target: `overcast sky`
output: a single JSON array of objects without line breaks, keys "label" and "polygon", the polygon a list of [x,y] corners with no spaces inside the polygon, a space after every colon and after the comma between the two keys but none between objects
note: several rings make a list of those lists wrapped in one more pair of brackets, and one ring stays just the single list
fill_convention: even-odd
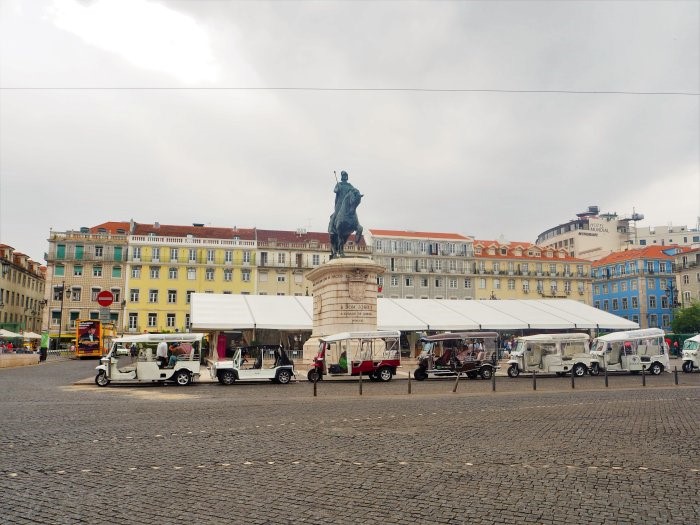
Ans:
[{"label": "overcast sky", "polygon": [[64,231],[112,220],[276,229],[325,231],[333,205],[334,171],[346,170],[364,198],[357,215],[365,228],[455,232],[480,238],[533,242],[541,231],[569,220],[592,204],[619,214],[644,213],[640,226],[696,225],[700,209],[700,1],[420,2],[157,0],[0,0],[0,240],[42,263],[50,230]]}]

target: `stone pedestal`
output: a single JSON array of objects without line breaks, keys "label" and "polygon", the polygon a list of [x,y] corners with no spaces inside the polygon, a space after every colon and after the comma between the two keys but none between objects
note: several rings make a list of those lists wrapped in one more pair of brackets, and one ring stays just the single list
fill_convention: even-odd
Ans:
[{"label": "stone pedestal", "polygon": [[304,345],[304,361],[310,361],[318,351],[318,338],[341,332],[373,331],[377,329],[377,277],[384,273],[384,267],[369,259],[351,257],[335,259],[311,271],[307,276],[312,283],[313,295],[313,327],[311,337]]}]

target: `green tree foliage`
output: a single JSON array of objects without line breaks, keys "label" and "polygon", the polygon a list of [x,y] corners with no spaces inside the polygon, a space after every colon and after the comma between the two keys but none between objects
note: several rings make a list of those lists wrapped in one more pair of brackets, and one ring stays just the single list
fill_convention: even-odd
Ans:
[{"label": "green tree foliage", "polygon": [[674,333],[696,333],[700,332],[700,302],[695,302],[690,307],[679,309],[674,312],[674,318],[672,322],[672,329]]}]

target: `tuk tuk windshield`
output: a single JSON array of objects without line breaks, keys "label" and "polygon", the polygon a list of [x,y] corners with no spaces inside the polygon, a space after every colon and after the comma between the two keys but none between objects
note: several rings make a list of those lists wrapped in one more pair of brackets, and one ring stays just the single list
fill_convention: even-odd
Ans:
[{"label": "tuk tuk windshield", "polygon": [[686,339],[684,343],[683,350],[696,350],[700,349],[700,338],[692,338],[690,339]]}]

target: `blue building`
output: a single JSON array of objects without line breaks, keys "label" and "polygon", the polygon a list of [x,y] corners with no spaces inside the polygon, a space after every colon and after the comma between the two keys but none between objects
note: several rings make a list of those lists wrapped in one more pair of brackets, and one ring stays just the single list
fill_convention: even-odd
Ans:
[{"label": "blue building", "polygon": [[643,248],[612,253],[594,263],[592,268],[593,306],[637,323],[643,328],[650,328],[654,327],[669,330],[672,318],[672,305],[679,299],[674,296],[677,292],[674,270],[674,257],[682,248],[675,246],[648,246]]}]

